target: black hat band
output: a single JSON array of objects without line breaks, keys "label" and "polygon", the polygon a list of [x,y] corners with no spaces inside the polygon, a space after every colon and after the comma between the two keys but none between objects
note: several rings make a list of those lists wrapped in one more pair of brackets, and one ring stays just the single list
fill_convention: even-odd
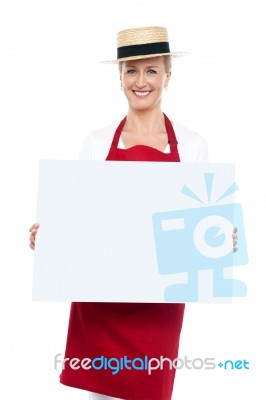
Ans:
[{"label": "black hat band", "polygon": [[168,42],[158,42],[154,43],[150,43],[138,45],[132,45],[119,47],[117,50],[117,59],[135,56],[149,55],[149,54],[153,55],[166,53],[170,53],[170,49],[169,44]]}]

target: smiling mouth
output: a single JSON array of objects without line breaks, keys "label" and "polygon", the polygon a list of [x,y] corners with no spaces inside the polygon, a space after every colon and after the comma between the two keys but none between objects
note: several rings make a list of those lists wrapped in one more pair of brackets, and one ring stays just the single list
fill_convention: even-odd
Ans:
[{"label": "smiling mouth", "polygon": [[139,97],[143,97],[147,96],[150,92],[151,91],[137,91],[135,90],[133,91],[135,95]]}]

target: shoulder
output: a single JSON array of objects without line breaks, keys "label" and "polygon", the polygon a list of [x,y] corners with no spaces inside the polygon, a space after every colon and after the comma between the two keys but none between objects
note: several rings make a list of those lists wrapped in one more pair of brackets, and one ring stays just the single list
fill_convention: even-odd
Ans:
[{"label": "shoulder", "polygon": [[94,142],[96,146],[98,143],[109,142],[112,140],[116,129],[118,125],[118,123],[114,123],[96,130],[89,133],[86,139],[88,141]]},{"label": "shoulder", "polygon": [[181,161],[188,162],[208,162],[208,149],[207,144],[204,138],[198,133],[176,122],[173,122],[173,126],[176,136],[178,143],[178,148],[180,156]]},{"label": "shoulder", "polygon": [[86,159],[105,160],[107,156],[109,151],[115,131],[119,123],[114,123],[99,129],[95,130],[88,134],[83,143],[80,154],[80,159]]},{"label": "shoulder", "polygon": [[184,144],[191,143],[189,144],[196,143],[202,141],[204,141],[203,137],[198,133],[176,122],[173,122],[173,125],[174,129],[177,139],[180,143]]}]

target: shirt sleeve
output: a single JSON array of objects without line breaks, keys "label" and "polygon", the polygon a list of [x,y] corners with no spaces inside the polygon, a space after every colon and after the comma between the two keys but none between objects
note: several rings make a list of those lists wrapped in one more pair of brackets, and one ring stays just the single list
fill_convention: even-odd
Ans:
[{"label": "shirt sleeve", "polygon": [[108,155],[113,138],[114,133],[116,128],[116,124],[112,124],[98,130],[91,132],[85,139],[82,145],[79,156],[79,160],[106,160],[107,155]]},{"label": "shirt sleeve", "polygon": [[193,156],[194,162],[198,162],[207,163],[209,160],[208,147],[206,142],[201,136],[197,136],[197,140],[196,138],[193,154]]},{"label": "shirt sleeve", "polygon": [[92,135],[88,135],[84,141],[81,148],[79,155],[79,160],[91,160],[95,159],[95,151],[93,142],[92,137]]}]

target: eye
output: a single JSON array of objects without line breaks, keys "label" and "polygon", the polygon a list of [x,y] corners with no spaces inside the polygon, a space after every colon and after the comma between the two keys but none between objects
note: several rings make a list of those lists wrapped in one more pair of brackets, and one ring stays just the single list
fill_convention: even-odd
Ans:
[{"label": "eye", "polygon": [[154,71],[156,70],[150,69],[146,72],[149,74],[155,74],[158,72]]},{"label": "eye", "polygon": [[132,69],[128,69],[130,70],[127,70],[127,74],[128,74],[132,75],[136,73],[136,70]]}]

